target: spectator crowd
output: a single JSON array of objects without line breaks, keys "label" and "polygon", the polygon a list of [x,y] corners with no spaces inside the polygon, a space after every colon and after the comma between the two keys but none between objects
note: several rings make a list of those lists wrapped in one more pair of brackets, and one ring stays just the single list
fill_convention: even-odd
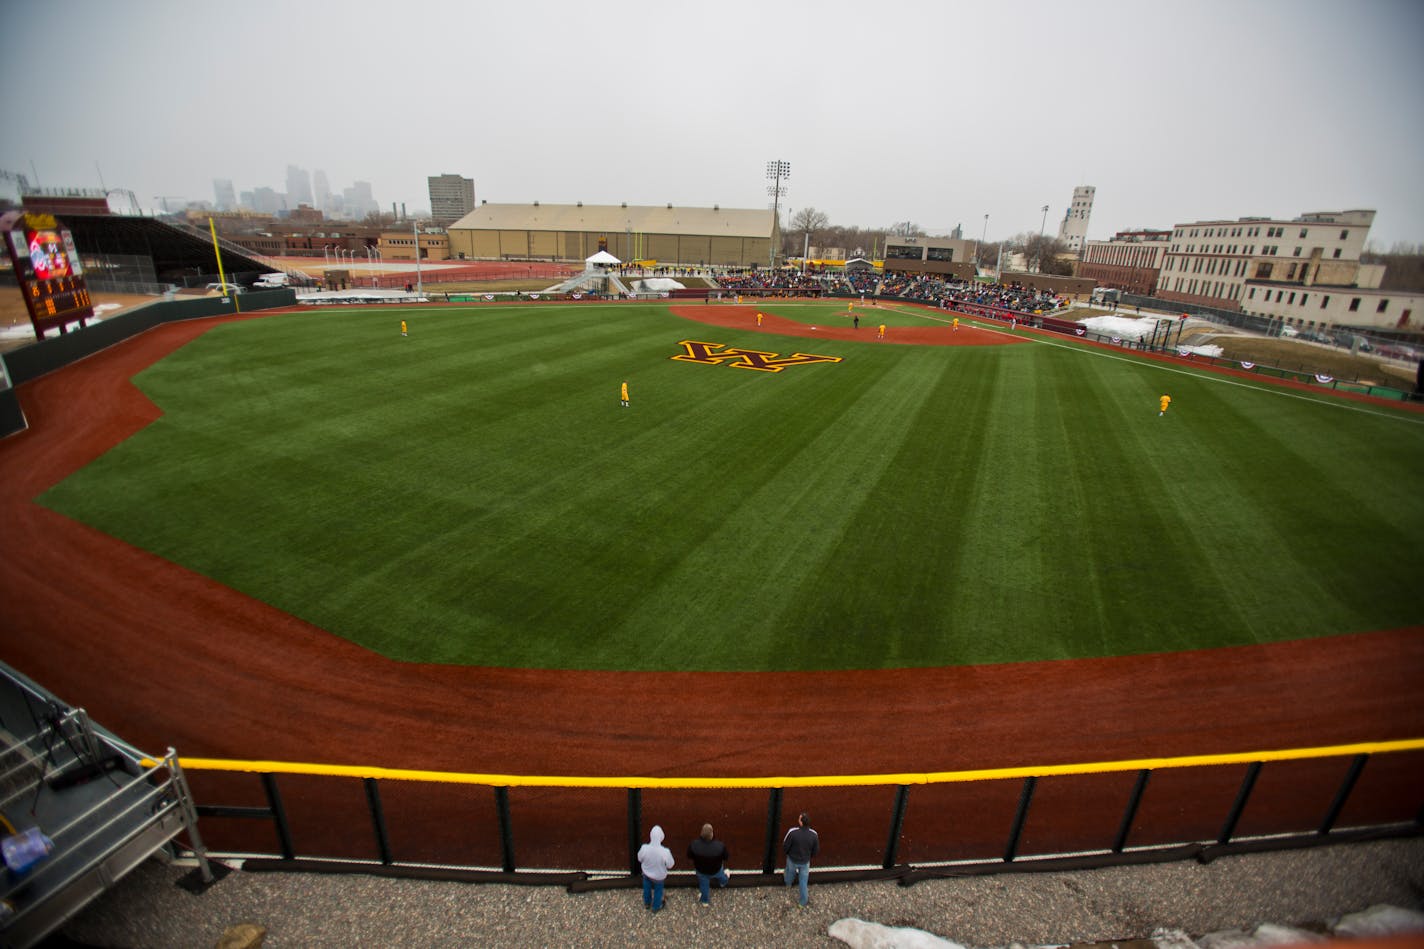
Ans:
[{"label": "spectator crowd", "polygon": [[873,271],[857,271],[846,274],[805,274],[792,270],[760,270],[730,271],[715,278],[724,290],[761,296],[812,296],[849,295],[914,301],[946,309],[970,306],[998,309],[1028,315],[1051,313],[1067,304],[1065,297],[1046,291],[1039,291],[1016,284],[983,284],[944,279],[936,275],[899,273],[883,275]]}]

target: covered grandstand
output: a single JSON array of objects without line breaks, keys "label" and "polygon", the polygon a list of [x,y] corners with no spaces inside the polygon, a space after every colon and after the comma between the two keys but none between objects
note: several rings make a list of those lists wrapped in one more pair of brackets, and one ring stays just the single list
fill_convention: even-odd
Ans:
[{"label": "covered grandstand", "polygon": [[654,261],[661,265],[740,267],[767,266],[779,231],[773,210],[660,206],[596,205],[551,205],[535,202],[531,204],[484,204],[449,227],[451,257],[466,259],[582,261],[599,251],[603,240],[608,251],[624,261]]},{"label": "covered grandstand", "polygon": [[[158,292],[169,286],[200,287],[220,279],[217,258],[210,234],[178,219],[111,214],[102,192],[75,191],[57,195],[46,193],[22,193],[20,202],[27,212],[53,214],[71,232],[91,288],[135,292]],[[223,268],[228,282],[248,284],[260,274],[281,269],[266,259],[223,239],[221,243]]]}]

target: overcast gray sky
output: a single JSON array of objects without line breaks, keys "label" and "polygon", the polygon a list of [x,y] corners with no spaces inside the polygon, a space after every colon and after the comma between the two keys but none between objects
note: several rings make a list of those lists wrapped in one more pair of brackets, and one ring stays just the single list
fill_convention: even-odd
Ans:
[{"label": "overcast gray sky", "polygon": [[820,208],[836,224],[878,226],[908,219],[937,234],[962,223],[966,236],[996,238],[1041,228],[1054,234],[1078,183],[1098,188],[1088,236],[1105,239],[1118,229],[1218,218],[1374,207],[1373,244],[1424,243],[1424,4],[1416,0],[1197,0],[1193,3],[902,0],[892,3],[787,0],[633,4],[529,0],[481,2],[131,0],[2,0],[0,78],[8,92],[0,168],[58,186],[128,188],[150,207],[163,195],[213,201],[213,178],[284,191],[287,164],[326,172],[333,190],[367,179],[380,206],[429,207],[425,176],[447,172],[474,178],[477,201],[767,207],[766,162],[776,158],[792,164],[784,208]]}]

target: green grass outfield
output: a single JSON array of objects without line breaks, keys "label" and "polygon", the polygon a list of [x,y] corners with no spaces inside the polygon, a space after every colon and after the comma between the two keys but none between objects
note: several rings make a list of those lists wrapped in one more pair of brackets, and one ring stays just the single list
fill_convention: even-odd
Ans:
[{"label": "green grass outfield", "polygon": [[[1424,416],[1142,360],[1058,338],[1017,346],[921,347],[794,338],[689,323],[658,305],[598,305],[324,310],[221,325],[135,378],[165,415],[44,495],[41,503],[389,656],[410,661],[576,669],[779,670],[906,667],[1051,659],[1215,647],[1397,627],[1424,622],[1417,577],[1424,526]],[[773,373],[671,360],[683,339],[844,358]],[[844,307],[768,304],[762,309],[810,322],[845,323]],[[632,408],[618,406],[621,380],[630,381]],[[1168,390],[1175,401],[1159,419],[1157,397]],[[903,313],[884,320],[898,326],[924,319]]]}]

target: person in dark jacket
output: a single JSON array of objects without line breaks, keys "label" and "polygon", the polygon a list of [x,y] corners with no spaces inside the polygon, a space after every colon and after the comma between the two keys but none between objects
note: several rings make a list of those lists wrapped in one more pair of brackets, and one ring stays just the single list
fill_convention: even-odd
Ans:
[{"label": "person in dark jacket", "polygon": [[722,841],[715,839],[712,824],[703,824],[700,835],[688,845],[687,856],[691,859],[696,874],[700,895],[700,905],[710,905],[710,884],[714,879],[720,887],[727,887],[729,875],[725,865],[729,858],[728,850]]},{"label": "person in dark jacket", "polygon": [[810,860],[819,852],[819,838],[817,832],[812,828],[808,812],[801,812],[798,818],[797,826],[790,829],[784,838],[783,849],[787,859],[784,884],[788,887],[799,881],[799,902],[802,907],[808,906],[808,881]]}]

